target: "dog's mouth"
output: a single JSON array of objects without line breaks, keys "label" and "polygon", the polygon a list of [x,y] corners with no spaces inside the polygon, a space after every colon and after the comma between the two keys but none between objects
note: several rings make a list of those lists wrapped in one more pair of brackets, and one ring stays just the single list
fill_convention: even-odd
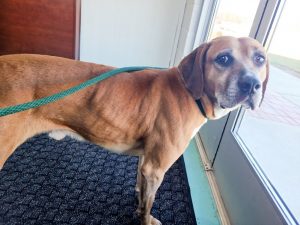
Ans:
[{"label": "dog's mouth", "polygon": [[250,97],[240,105],[244,106],[247,110],[248,109],[254,110],[256,107],[255,106],[255,102],[254,104],[253,98]]},{"label": "dog's mouth", "polygon": [[221,103],[220,102],[220,107],[223,109],[233,108],[237,106],[237,105],[241,105],[247,109],[255,110],[255,103],[252,95],[237,95],[239,96],[235,96],[228,99],[229,100]]}]

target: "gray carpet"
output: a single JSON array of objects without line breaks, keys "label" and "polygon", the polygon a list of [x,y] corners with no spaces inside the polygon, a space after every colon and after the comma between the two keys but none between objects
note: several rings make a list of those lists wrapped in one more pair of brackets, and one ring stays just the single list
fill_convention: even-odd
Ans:
[{"label": "gray carpet", "polygon": [[[33,224],[73,224],[94,225],[98,224],[109,225],[137,225],[141,223],[134,212],[137,206],[137,202],[134,189],[136,180],[137,157],[113,154],[93,144],[80,142],[67,137],[61,141],[55,141],[44,134],[31,139],[18,148],[6,163],[0,174],[0,225]],[[159,189],[152,211],[153,215],[165,225],[192,225],[196,224],[185,170],[183,158],[180,158],[167,173],[162,185]]]}]

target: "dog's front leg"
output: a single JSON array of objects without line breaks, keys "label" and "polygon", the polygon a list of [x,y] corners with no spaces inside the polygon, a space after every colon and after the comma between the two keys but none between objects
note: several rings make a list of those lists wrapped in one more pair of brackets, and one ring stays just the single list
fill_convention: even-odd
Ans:
[{"label": "dog's front leg", "polygon": [[138,211],[140,208],[141,218],[141,224],[144,225],[161,225],[161,222],[152,216],[150,213],[155,197],[157,191],[162,182],[165,173],[159,168],[155,166],[151,160],[147,160],[147,158],[146,158],[143,163],[141,168],[140,193],[140,199]]},{"label": "dog's front leg", "polygon": [[151,210],[155,197],[157,191],[163,180],[165,174],[168,170],[173,164],[182,154],[188,142],[186,138],[186,141],[182,135],[182,131],[174,125],[179,124],[177,123],[169,125],[169,127],[174,127],[167,132],[161,132],[168,129],[162,129],[160,125],[166,126],[169,121],[178,121],[176,120],[164,120],[156,125],[156,129],[152,130],[151,134],[144,142],[144,153],[143,160],[139,163],[141,163],[141,167],[140,186],[140,201],[139,205],[142,225],[161,225],[161,222],[152,216],[150,214]]}]

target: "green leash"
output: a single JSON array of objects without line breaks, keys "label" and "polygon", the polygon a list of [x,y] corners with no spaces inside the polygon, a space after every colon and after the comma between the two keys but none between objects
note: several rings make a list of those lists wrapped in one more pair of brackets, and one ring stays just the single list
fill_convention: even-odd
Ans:
[{"label": "green leash", "polygon": [[50,96],[39,99],[29,102],[3,108],[0,108],[0,117],[12,114],[30,109],[34,108],[54,102],[65,97],[83,89],[115,75],[120,73],[138,71],[146,69],[161,69],[163,68],[151,67],[144,67],[140,66],[142,67],[127,67],[115,69],[99,75],[78,85],[71,88],[52,95]]}]

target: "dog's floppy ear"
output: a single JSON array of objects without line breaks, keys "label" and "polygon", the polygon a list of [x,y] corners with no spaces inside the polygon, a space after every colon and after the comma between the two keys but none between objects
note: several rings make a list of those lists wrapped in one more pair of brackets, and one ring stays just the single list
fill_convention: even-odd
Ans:
[{"label": "dog's floppy ear", "polygon": [[261,101],[259,105],[260,107],[262,103],[264,98],[267,85],[269,77],[269,60],[267,60],[266,65],[266,77],[263,83],[262,88],[262,96]]},{"label": "dog's floppy ear", "polygon": [[178,67],[178,68],[182,75],[186,87],[192,95],[194,99],[198,99],[202,96],[203,92],[204,80],[204,67],[206,59],[206,53],[209,47],[209,43],[204,43],[193,51],[193,52],[186,56],[180,63]]}]

